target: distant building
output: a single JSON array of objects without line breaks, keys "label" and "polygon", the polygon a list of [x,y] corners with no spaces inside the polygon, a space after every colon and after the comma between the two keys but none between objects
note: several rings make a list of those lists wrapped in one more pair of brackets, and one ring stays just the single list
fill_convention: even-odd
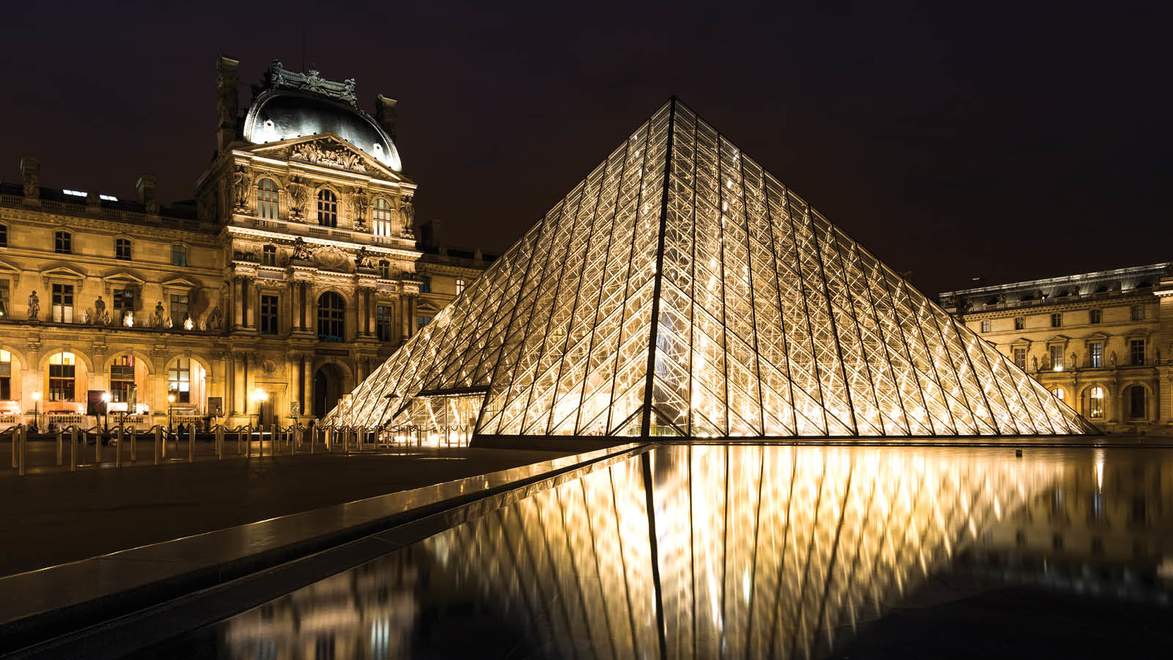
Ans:
[{"label": "distant building", "polygon": [[967,289],[939,294],[942,305],[1092,422],[1109,432],[1173,433],[1173,410],[1170,393],[1173,383],[1173,269],[1171,262]]},{"label": "distant building", "polygon": [[229,424],[280,422],[321,415],[440,310],[490,263],[481,254],[450,252],[416,243],[413,205],[416,183],[405,175],[395,141],[395,101],[378,95],[373,117],[358,108],[354,81],[327,81],[314,70],[299,74],[273,62],[246,112],[239,112],[237,62],[223,57],[219,62],[217,154],[195,185],[195,201],[164,205],[156,198],[154,177],[139,178],[137,200],[42,185],[38,160],[22,158],[20,183],[0,183],[0,421],[30,421],[35,410],[41,423],[82,423],[88,399],[106,392],[114,403],[126,403],[135,424],[159,423],[170,411],[180,420],[220,417]]}]

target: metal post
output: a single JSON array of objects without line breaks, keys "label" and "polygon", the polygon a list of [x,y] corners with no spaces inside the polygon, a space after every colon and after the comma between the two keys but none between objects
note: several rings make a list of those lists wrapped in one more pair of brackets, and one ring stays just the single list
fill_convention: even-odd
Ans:
[{"label": "metal post", "polygon": [[271,448],[270,457],[276,457],[278,450],[279,427],[275,424],[270,424],[271,442]]},{"label": "metal post", "polygon": [[161,426],[156,426],[154,429],[154,450],[153,454],[154,460],[154,464],[159,465],[164,454],[163,430]]},{"label": "metal post", "polygon": [[195,429],[194,423],[189,423],[188,451],[187,454],[187,462],[191,463],[194,459],[194,451]]},{"label": "metal post", "polygon": [[309,446],[309,452],[311,455],[314,454],[315,446],[315,433],[307,428],[302,431],[303,435],[307,438]]},{"label": "metal post", "polygon": [[63,431],[59,430],[56,435],[57,446],[56,465],[60,467],[63,463],[64,457],[63,434]]},{"label": "metal post", "polygon": [[70,430],[70,471],[75,472],[77,468],[78,431],[77,427],[73,426]]},{"label": "metal post", "polygon": [[216,454],[218,460],[223,458],[224,431],[223,426],[217,426],[215,432]]},{"label": "metal post", "polygon": [[237,454],[238,456],[243,453],[242,442],[242,431],[239,425],[236,429],[236,442]]},{"label": "metal post", "polygon": [[252,428],[251,425],[248,429],[248,436],[246,444],[246,456],[251,459],[252,455]]},{"label": "metal post", "polygon": [[102,435],[100,429],[95,438],[95,462],[96,466],[100,467],[101,462],[102,458],[102,453],[101,449],[102,445]]},{"label": "metal post", "polygon": [[132,428],[130,434],[130,462],[135,464],[137,455],[137,433],[136,429]]},{"label": "metal post", "polygon": [[120,426],[115,429],[115,468],[121,467],[122,445],[122,427]]},{"label": "metal post", "polygon": [[9,429],[12,438],[11,459],[11,464],[13,468],[18,468],[18,442],[17,427],[15,426]]},{"label": "metal post", "polygon": [[19,442],[20,446],[19,457],[19,475],[23,476],[26,474],[27,452],[27,429],[21,426],[19,433],[20,438]]}]

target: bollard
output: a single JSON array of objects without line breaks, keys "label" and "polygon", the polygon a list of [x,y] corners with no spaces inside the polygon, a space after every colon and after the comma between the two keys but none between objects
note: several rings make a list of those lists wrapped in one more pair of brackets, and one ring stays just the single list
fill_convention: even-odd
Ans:
[{"label": "bollard", "polygon": [[290,456],[295,455],[295,431],[293,425],[287,430],[286,434],[289,445],[290,452]]},{"label": "bollard", "polygon": [[241,445],[242,437],[242,431],[240,427],[237,427],[236,432],[236,438],[237,454],[238,456],[243,454],[242,443]]},{"label": "bollard", "polygon": [[215,431],[216,453],[217,459],[219,460],[223,458],[224,430],[222,426],[218,426]]},{"label": "bollard", "polygon": [[193,463],[194,458],[195,423],[189,425],[189,430],[187,458],[187,463]]},{"label": "bollard", "polygon": [[114,440],[115,462],[115,467],[117,468],[121,467],[122,445],[122,429],[120,425],[119,427],[116,427]]},{"label": "bollard", "polygon": [[16,427],[14,426],[9,429],[12,439],[11,464],[14,469],[18,467],[18,446],[19,442]]},{"label": "bollard", "polygon": [[246,458],[252,458],[252,431],[251,426],[248,430],[248,436],[246,444]]},{"label": "bollard", "polygon": [[75,472],[77,468],[78,431],[76,426],[71,427],[70,446],[70,471]]},{"label": "bollard", "polygon": [[270,457],[276,457],[278,450],[279,427],[275,424],[270,425],[271,446]]},{"label": "bollard", "polygon": [[102,458],[102,435],[100,431],[95,435],[95,462],[96,466],[100,467]]},{"label": "bollard", "polygon": [[153,450],[154,464],[158,465],[161,461],[163,453],[163,430],[161,426],[156,426],[154,430],[155,431],[154,436]]},{"label": "bollard", "polygon": [[63,431],[59,430],[56,435],[57,445],[57,456],[56,465],[60,467],[63,463],[64,458],[63,451]]},{"label": "bollard", "polygon": [[136,462],[137,452],[137,430],[132,427],[130,435],[130,461],[132,464]]},{"label": "bollard", "polygon": [[23,476],[26,474],[27,452],[27,429],[21,428],[19,431],[20,440],[19,441],[19,475]]}]

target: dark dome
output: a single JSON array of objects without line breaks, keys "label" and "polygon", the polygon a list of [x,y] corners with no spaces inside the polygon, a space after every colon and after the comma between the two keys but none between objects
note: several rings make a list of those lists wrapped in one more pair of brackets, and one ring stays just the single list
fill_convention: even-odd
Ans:
[{"label": "dark dome", "polygon": [[348,105],[320,97],[289,90],[271,90],[262,94],[252,105],[245,120],[244,138],[255,145],[311,135],[331,133],[352,144],[394,171],[400,171],[402,167],[397,149],[385,131],[367,115]]}]

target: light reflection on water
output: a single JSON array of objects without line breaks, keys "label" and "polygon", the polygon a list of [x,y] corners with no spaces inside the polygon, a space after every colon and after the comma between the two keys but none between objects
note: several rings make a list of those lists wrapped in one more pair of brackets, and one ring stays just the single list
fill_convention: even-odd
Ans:
[{"label": "light reflection on water", "polygon": [[822,657],[840,650],[933,577],[961,572],[986,584],[1028,584],[1052,590],[1166,607],[1171,588],[1157,573],[1170,571],[1172,461],[1156,453],[1128,450],[1029,450],[1018,460],[1005,449],[885,448],[685,445],[664,447],[547,490],[367,564],[309,586],[219,624],[214,632],[219,654],[240,658],[449,656],[607,658]]}]

